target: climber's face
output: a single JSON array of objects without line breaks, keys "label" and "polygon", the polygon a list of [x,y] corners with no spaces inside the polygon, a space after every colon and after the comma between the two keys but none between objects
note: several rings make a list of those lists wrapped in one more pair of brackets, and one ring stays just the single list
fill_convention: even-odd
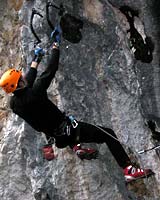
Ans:
[{"label": "climber's face", "polygon": [[24,88],[25,86],[26,88],[27,83],[25,77],[24,79],[23,75],[21,75],[20,80],[19,78],[17,90],[20,89]]}]

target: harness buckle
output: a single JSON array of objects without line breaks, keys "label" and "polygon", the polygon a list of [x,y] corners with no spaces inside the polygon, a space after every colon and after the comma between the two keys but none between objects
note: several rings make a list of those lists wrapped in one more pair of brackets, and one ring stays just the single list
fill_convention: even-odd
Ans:
[{"label": "harness buckle", "polygon": [[68,124],[66,127],[66,132],[69,137],[70,135],[70,126]]}]

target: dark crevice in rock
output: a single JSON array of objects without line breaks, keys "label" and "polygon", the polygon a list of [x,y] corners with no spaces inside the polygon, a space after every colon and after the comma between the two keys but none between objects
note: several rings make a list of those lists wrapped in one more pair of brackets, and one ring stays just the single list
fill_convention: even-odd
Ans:
[{"label": "dark crevice in rock", "polygon": [[[155,0],[153,1],[152,2],[152,3],[149,8],[153,17],[153,21],[156,26],[156,31],[155,29],[154,34],[156,34],[156,38],[157,44],[156,44],[158,48],[157,51],[157,52],[159,56],[160,48],[159,42],[160,40],[160,25],[159,21],[160,17],[160,1]],[[160,58],[158,55],[159,62],[160,64]]]},{"label": "dark crevice in rock", "polygon": [[149,63],[152,61],[153,57],[152,53],[154,49],[154,45],[150,37],[146,37],[145,40],[143,38],[140,33],[139,33],[135,27],[134,22],[134,17],[139,17],[138,12],[139,11],[134,10],[127,6],[122,6],[121,8],[120,6],[120,11],[125,15],[129,23],[130,27],[130,29],[126,32],[131,35],[129,37],[130,43],[130,47],[133,51],[136,59],[139,60],[140,60],[145,63]]},{"label": "dark crevice in rock", "polygon": [[152,139],[157,140],[155,141],[160,141],[160,133],[159,128],[156,122],[156,120],[155,122],[152,118],[150,121],[149,119],[146,123],[146,124],[151,131],[152,135]]},{"label": "dark crevice in rock", "polygon": [[37,190],[37,193],[34,194],[35,199],[38,200],[51,200],[51,199],[48,194],[44,189],[40,188],[38,192]]},{"label": "dark crevice in rock", "polygon": [[51,185],[47,185],[48,188],[43,187],[45,188],[38,188],[38,189],[34,194],[34,196],[35,200],[54,200],[52,199],[57,200],[61,200],[64,198],[60,196],[57,194],[57,192],[55,188],[54,189]]},{"label": "dark crevice in rock", "polygon": [[63,33],[63,37],[67,40],[73,43],[79,43],[82,38],[81,30],[83,27],[83,22],[82,20],[67,13],[63,16],[62,17],[60,23]]}]

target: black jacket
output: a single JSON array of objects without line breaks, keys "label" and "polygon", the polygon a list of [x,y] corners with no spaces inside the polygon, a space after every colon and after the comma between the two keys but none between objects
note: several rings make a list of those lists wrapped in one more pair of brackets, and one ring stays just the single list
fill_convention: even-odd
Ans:
[{"label": "black jacket", "polygon": [[64,120],[64,116],[62,112],[49,100],[47,94],[47,90],[52,80],[53,79],[58,68],[59,60],[59,50],[57,49],[53,49],[51,53],[51,57],[49,61],[48,65],[46,69],[40,76],[36,81],[37,71],[35,68],[30,68],[29,72],[27,73],[26,78],[28,85],[23,89],[18,90],[14,92],[14,96],[11,97],[10,106],[14,113],[18,115],[31,125],[34,129],[40,132],[44,132],[47,136],[53,136],[55,129],[57,129],[63,121]]}]

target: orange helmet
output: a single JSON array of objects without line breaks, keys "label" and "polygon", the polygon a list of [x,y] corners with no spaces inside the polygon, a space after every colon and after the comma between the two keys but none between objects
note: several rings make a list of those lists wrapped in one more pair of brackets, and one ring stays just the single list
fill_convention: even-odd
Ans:
[{"label": "orange helmet", "polygon": [[2,77],[0,79],[0,88],[1,86],[6,93],[10,93],[15,91],[17,87],[18,81],[22,74],[22,72],[13,68],[8,70],[2,75]]}]

